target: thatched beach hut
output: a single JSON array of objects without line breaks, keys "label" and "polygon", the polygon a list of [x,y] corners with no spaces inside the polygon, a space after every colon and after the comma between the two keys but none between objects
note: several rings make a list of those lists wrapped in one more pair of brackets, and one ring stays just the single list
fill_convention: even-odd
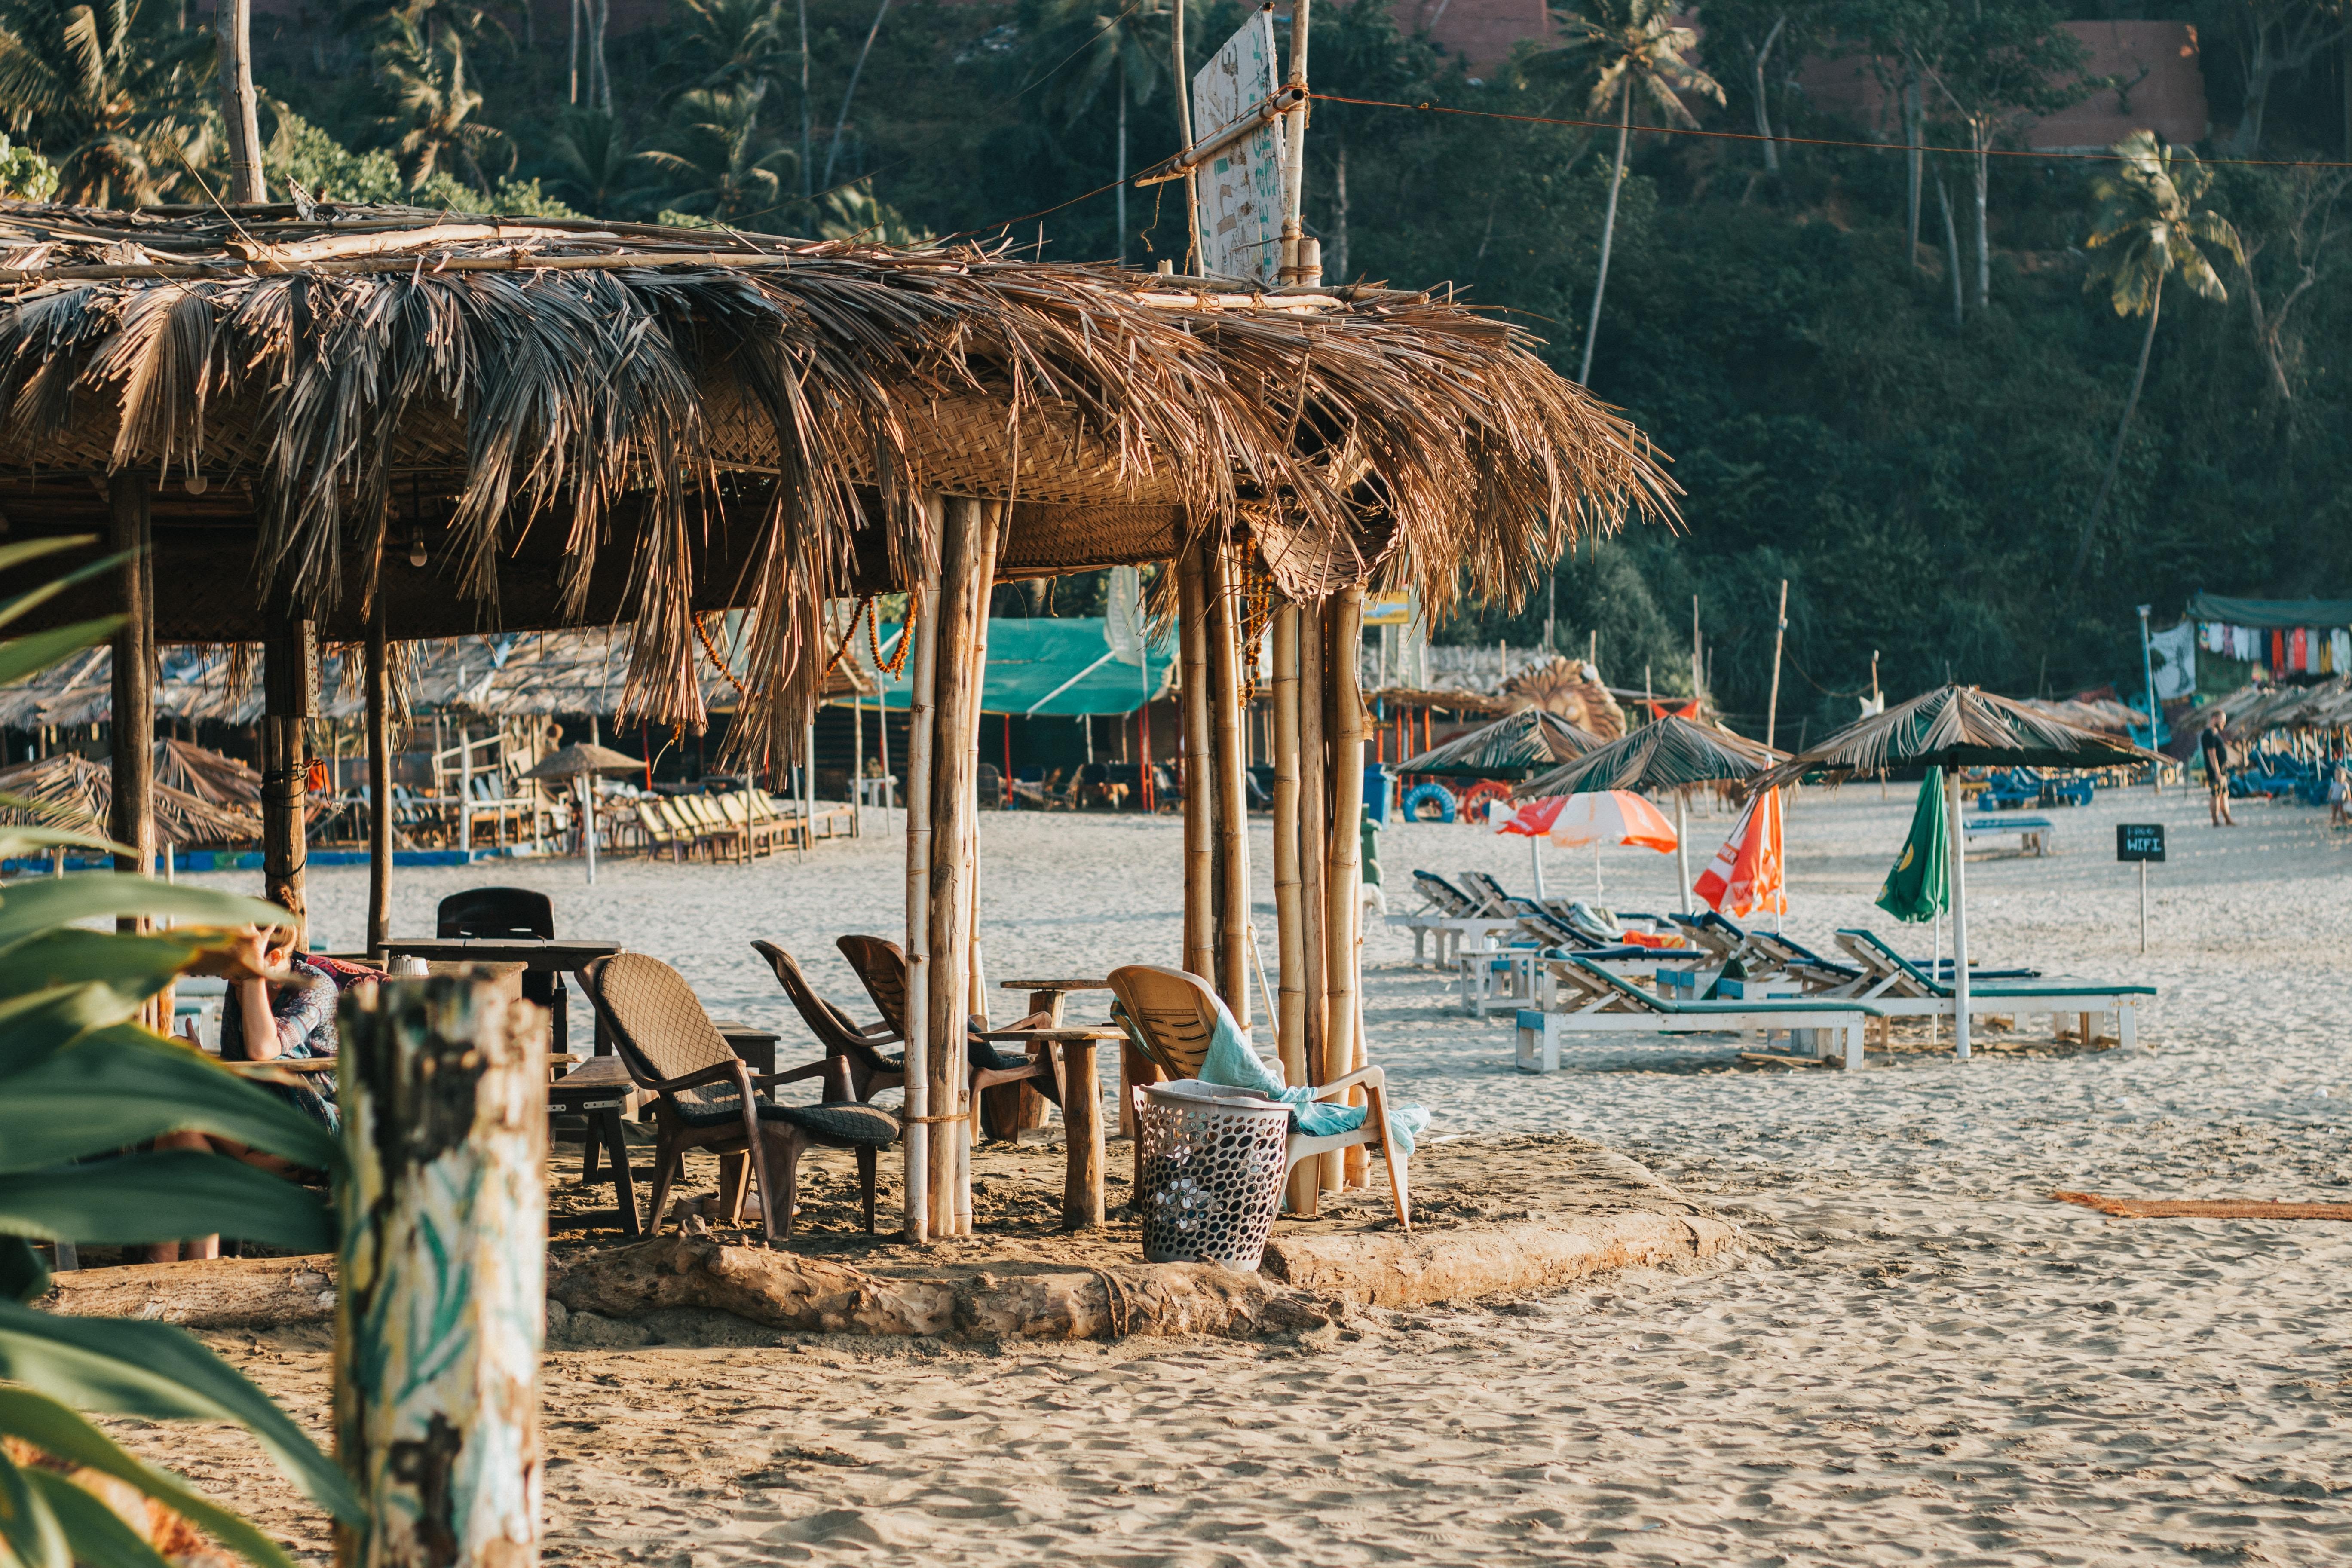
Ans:
[{"label": "thatched beach hut", "polygon": [[[1365,726],[1352,655],[1364,585],[1412,586],[1433,617],[1465,593],[1512,597],[1577,533],[1671,510],[1672,486],[1637,429],[1544,366],[1518,329],[1433,294],[1365,287],[1276,289],[1033,262],[971,247],[908,253],[754,235],[310,205],[123,212],[0,205],[0,506],[14,536],[88,532],[146,554],[114,584],[52,605],[60,617],[131,607],[114,667],[116,723],[139,732],[154,639],[263,642],[267,893],[299,910],[302,848],[294,823],[320,637],[367,644],[370,722],[381,770],[390,640],[630,622],[626,711],[666,725],[702,722],[697,617],[726,608],[747,612],[739,747],[772,762],[798,744],[837,647],[828,604],[895,590],[916,595],[917,710],[909,776],[909,1224],[919,1235],[955,1227],[954,1169],[963,1099],[955,1042],[968,1011],[975,724],[988,586],[996,580],[1171,560],[1182,643],[1188,789],[1185,959],[1245,1015],[1248,907],[1238,702],[1243,634],[1275,626],[1282,1056],[1298,1082],[1339,1073],[1362,1056],[1355,974],[1356,834]],[[149,785],[118,778],[116,836],[140,844]]]}]

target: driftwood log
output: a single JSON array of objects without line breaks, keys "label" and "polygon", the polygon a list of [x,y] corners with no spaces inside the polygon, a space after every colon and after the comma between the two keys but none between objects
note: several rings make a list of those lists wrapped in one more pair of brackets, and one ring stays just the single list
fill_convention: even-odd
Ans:
[{"label": "driftwood log", "polygon": [[332,1320],[336,1303],[335,1258],[330,1254],[254,1260],[232,1258],[62,1271],[52,1276],[52,1289],[36,1303],[40,1309],[65,1315],[142,1319],[195,1328],[266,1328]]}]

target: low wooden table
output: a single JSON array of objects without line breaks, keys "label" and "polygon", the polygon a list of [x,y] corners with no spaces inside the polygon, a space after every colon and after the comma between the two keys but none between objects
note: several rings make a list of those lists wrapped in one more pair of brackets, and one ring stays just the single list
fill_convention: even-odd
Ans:
[{"label": "low wooden table", "polygon": [[985,1039],[1045,1043],[1060,1053],[1066,1146],[1065,1229],[1076,1230],[1100,1226],[1105,1213],[1103,1173],[1105,1139],[1099,1104],[1098,1047],[1108,1042],[1124,1041],[1124,1032],[1108,1026],[1064,1027],[1065,999],[1069,993],[1109,990],[1107,978],[1015,979],[1003,981],[1000,988],[1028,993],[1028,1016],[1045,1015],[1049,1027],[1023,1031],[989,1031]]},{"label": "low wooden table", "polygon": [[596,1164],[600,1148],[609,1156],[610,1174],[600,1178],[615,1184],[615,1207],[550,1221],[550,1229],[573,1229],[614,1223],[632,1240],[643,1234],[623,1119],[633,1105],[635,1086],[620,1057],[609,1054],[593,1058],[548,1086],[549,1113],[583,1115],[588,1122],[582,1175],[583,1184],[599,1180]]},{"label": "low wooden table", "polygon": [[[526,938],[419,938],[388,940],[383,947],[387,957],[415,957],[430,961],[489,963],[520,962],[530,971],[555,973],[559,988],[564,976],[581,969],[594,959],[624,951],[619,942]],[[568,1007],[553,1008],[551,1045],[559,1051],[568,1050]],[[595,1054],[605,1054],[610,1048],[600,1023],[595,1033]]]}]

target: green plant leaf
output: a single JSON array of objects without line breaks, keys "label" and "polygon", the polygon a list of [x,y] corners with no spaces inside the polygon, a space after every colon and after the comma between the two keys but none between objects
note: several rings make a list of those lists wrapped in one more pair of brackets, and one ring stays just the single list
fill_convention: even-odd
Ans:
[{"label": "green plant leaf", "polygon": [[0,1079],[0,1173],[32,1170],[146,1142],[171,1131],[195,1131],[226,1137],[286,1158],[305,1168],[339,1172],[344,1167],[341,1142],[304,1113],[195,1049],[160,1038],[137,1025],[125,1025],[88,1035],[26,1070]]},{"label": "green plant leaf", "polygon": [[13,1236],[0,1236],[0,1297],[19,1301],[29,1301],[45,1293],[49,1289],[51,1273],[27,1239]]},{"label": "green plant leaf", "polygon": [[[35,1487],[26,1470],[10,1460],[5,1451],[0,1451],[0,1544],[21,1568],[72,1568],[72,1553],[62,1527],[48,1506],[45,1494]],[[0,1415],[0,1435],[18,1436],[4,1414]]]},{"label": "green plant leaf", "polygon": [[35,632],[0,643],[0,685],[10,684],[36,673],[73,653],[108,639],[124,624],[126,616],[110,616]]},{"label": "green plant leaf", "polygon": [[[32,851],[61,847],[88,848],[108,853],[134,854],[133,850],[100,835],[68,828],[11,825],[0,827],[0,859],[19,858]],[[48,809],[46,804],[0,793],[0,809],[39,812]]]},{"label": "green plant leaf", "polygon": [[121,1024],[136,1013],[140,1005],[100,984],[84,984],[55,987],[0,1000],[0,1071],[19,1070],[32,1066],[89,1032]]},{"label": "green plant leaf", "polygon": [[167,883],[130,873],[95,872],[14,883],[0,890],[0,950],[58,925],[97,917],[133,915],[171,916],[208,926],[294,924],[293,917],[282,908],[254,899],[191,885]]},{"label": "green plant leaf", "polygon": [[325,1205],[316,1194],[272,1173],[215,1152],[169,1150],[124,1155],[58,1169],[0,1176],[0,1230],[37,1238],[103,1245],[132,1245],[183,1240],[218,1233],[306,1253],[332,1250],[335,1232]]},{"label": "green plant leaf", "polygon": [[0,952],[0,997],[11,997],[53,988],[96,984],[131,1000],[133,1006],[158,994],[192,963],[206,944],[200,927],[184,934],[132,934],[60,927],[25,940]]},{"label": "green plant leaf", "polygon": [[[0,604],[0,626],[7,624],[73,585],[119,567],[135,552],[126,552],[106,556],[82,565],[52,581]],[[82,536],[71,540],[27,542],[44,544],[85,544],[96,542],[95,536]],[[5,571],[15,562],[0,558],[0,571]],[[44,550],[36,553],[53,553],[54,550]],[[12,551],[23,546],[9,546]]]},{"label": "green plant leaf", "polygon": [[192,1489],[183,1479],[137,1459],[73,1410],[39,1394],[0,1387],[0,1431],[27,1441],[49,1455],[109,1475],[170,1506],[250,1561],[274,1568],[295,1568],[292,1560],[278,1544],[243,1518],[216,1505]]},{"label": "green plant leaf", "polygon": [[246,1426],[304,1493],[346,1523],[360,1524],[365,1516],[347,1478],[266,1394],[184,1331],[150,1321],[50,1315],[16,1303],[0,1300],[0,1376],[82,1409],[161,1419],[230,1420]]},{"label": "green plant leaf", "polygon": [[61,1475],[37,1468],[22,1471],[56,1515],[70,1544],[76,1562],[110,1568],[173,1568],[169,1562],[108,1505]]}]

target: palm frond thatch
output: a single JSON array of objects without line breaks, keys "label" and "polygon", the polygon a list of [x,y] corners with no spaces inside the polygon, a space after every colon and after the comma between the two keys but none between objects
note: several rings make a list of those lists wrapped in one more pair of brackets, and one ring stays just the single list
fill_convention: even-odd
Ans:
[{"label": "palm frond thatch", "polygon": [[1515,780],[1542,772],[1603,746],[1603,739],[1544,709],[1527,708],[1440,744],[1427,752],[1391,765],[1394,773]]},{"label": "palm frond thatch", "polygon": [[1768,769],[1789,754],[1723,729],[1668,715],[1521,785],[1513,794],[1521,799],[1618,790],[1675,789],[1706,784],[1746,780]]},{"label": "palm frond thatch", "polygon": [[[29,803],[28,806],[0,805],[0,821],[75,828],[102,834],[110,829],[113,776],[108,765],[68,752],[0,770],[0,795]],[[219,805],[159,781],[152,786],[158,842],[182,847],[247,843],[258,840],[262,824],[257,800],[250,812]]]},{"label": "palm frond thatch", "polygon": [[1839,777],[1898,766],[2031,766],[2042,768],[2090,768],[2165,762],[2166,758],[2111,735],[2079,728],[2011,700],[1958,684],[1945,686],[1853,724],[1750,781],[1750,790],[1780,788],[1813,771],[1826,771]]},{"label": "palm frond thatch", "polygon": [[[582,616],[600,553],[625,537],[633,659],[625,707],[657,722],[702,723],[692,624],[697,563],[728,528],[756,536],[740,583],[716,590],[751,613],[749,685],[764,698],[739,741],[786,749],[816,697],[826,601],[850,592],[861,560],[887,560],[892,582],[916,582],[937,548],[923,495],[938,491],[1095,513],[1148,505],[1173,514],[1183,538],[1217,531],[1254,546],[1286,595],[1309,599],[1378,573],[1415,584],[1434,616],[1463,593],[1513,599],[1574,534],[1673,514],[1675,488],[1637,428],[1543,365],[1522,331],[1427,294],[1373,289],[1262,294],[1102,268],[1039,264],[974,247],[898,252],[851,244],[565,220],[457,219],[415,209],[360,206],[126,212],[0,205],[0,475],[67,480],[132,467],[250,488],[255,591],[315,608],[374,596],[387,537],[428,517],[459,566],[458,584],[495,621],[502,557],[533,529],[560,537],[564,604]],[[1048,566],[1112,564],[1076,543]]]}]

